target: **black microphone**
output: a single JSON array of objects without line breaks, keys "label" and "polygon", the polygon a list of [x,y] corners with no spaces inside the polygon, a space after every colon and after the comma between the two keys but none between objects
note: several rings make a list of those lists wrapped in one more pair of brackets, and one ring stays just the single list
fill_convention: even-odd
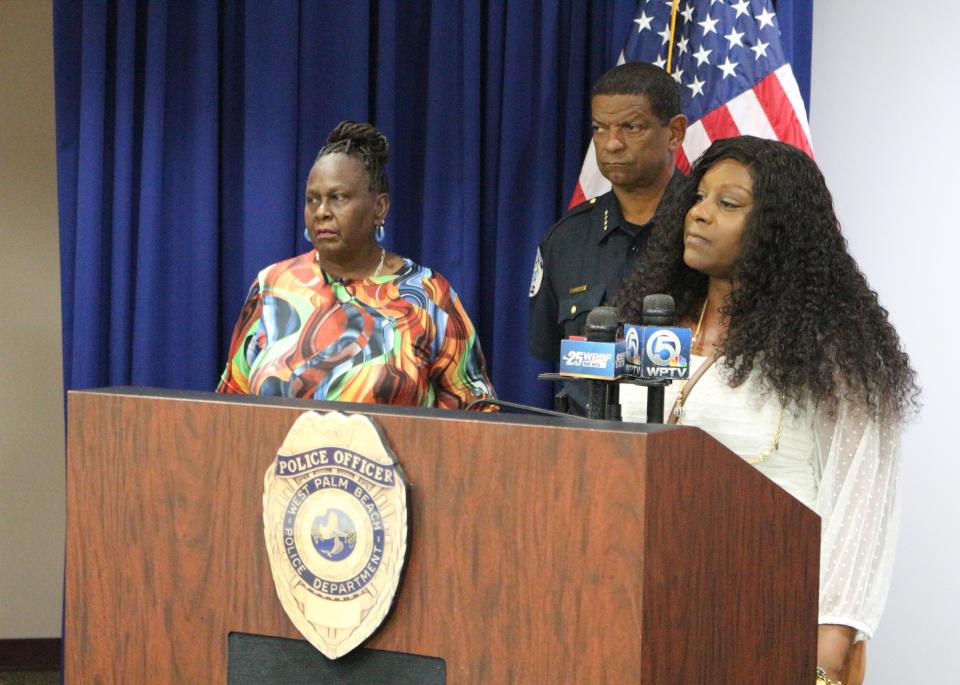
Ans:
[{"label": "black microphone", "polygon": [[[672,326],[675,322],[675,306],[673,298],[669,295],[663,294],[652,294],[644,297],[641,316],[641,326]],[[647,387],[647,423],[655,423],[662,424],[664,420],[664,397],[665,387],[661,385],[652,385]]]},{"label": "black microphone", "polygon": [[[586,417],[595,419],[621,420],[621,413],[619,401],[619,386],[617,380],[609,381],[588,379],[588,402],[586,408]],[[616,307],[600,306],[592,309],[587,316],[584,331],[588,342],[615,342],[620,323],[619,311]]]}]

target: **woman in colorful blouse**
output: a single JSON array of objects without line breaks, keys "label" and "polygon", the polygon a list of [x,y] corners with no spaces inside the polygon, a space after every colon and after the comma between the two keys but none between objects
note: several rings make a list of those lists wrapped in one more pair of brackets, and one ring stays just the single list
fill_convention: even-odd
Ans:
[{"label": "woman in colorful blouse", "polygon": [[270,266],[258,273],[236,324],[218,392],[375,403],[463,408],[475,399],[494,397],[477,334],[457,295],[443,276],[406,258],[387,252],[380,243],[390,203],[385,169],[388,153],[387,137],[369,123],[342,122],[330,133],[307,178],[304,214],[307,236],[315,248],[307,253]]}]

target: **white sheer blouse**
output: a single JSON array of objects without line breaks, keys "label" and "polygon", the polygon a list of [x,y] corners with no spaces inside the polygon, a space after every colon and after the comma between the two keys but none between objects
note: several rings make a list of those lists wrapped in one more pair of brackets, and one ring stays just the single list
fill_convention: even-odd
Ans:
[{"label": "white sheer blouse", "polygon": [[[789,408],[784,412],[780,446],[755,467],[822,517],[819,623],[849,625],[857,630],[857,640],[871,638],[877,626],[888,594],[896,544],[899,514],[898,484],[900,467],[900,425],[887,425],[868,418],[860,408],[844,403],[835,417],[822,410],[804,412]],[[700,427],[743,459],[752,460],[763,454],[773,444],[781,406],[775,395],[764,392],[755,374],[736,389],[726,384],[721,360],[707,370],[691,391],[685,403],[681,423]],[[624,421],[644,421],[646,416],[646,393],[643,387],[625,384],[620,386]],[[665,408],[669,411],[682,384],[675,383],[666,390]],[[692,357],[692,373],[707,360],[702,357]]]}]

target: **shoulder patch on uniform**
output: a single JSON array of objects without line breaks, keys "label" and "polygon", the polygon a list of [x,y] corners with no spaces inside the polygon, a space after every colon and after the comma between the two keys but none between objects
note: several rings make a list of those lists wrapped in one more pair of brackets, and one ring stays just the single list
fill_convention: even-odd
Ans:
[{"label": "shoulder patch on uniform", "polygon": [[543,274],[543,260],[540,248],[538,247],[535,259],[531,283],[529,291],[529,297],[532,298],[536,296],[539,291],[541,285]]}]

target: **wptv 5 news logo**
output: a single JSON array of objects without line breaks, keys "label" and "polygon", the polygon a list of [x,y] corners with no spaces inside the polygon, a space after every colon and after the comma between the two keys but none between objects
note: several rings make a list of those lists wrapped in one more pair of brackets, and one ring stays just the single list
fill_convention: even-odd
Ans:
[{"label": "wptv 5 news logo", "polygon": [[641,326],[630,324],[624,324],[625,352],[626,356],[625,374],[645,380],[683,380],[689,378],[690,366],[691,331],[687,328],[677,327]]}]

